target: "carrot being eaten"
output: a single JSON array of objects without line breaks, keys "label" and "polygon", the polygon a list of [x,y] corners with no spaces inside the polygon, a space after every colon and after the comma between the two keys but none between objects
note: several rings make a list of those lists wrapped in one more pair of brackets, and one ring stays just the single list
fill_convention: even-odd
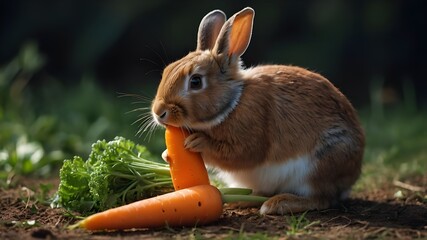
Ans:
[{"label": "carrot being eaten", "polygon": [[77,223],[74,227],[80,227],[89,230],[115,230],[137,228],[151,228],[168,226],[172,227],[181,226],[193,226],[206,224],[218,220],[222,213],[222,208],[223,202],[221,193],[216,187],[209,185],[200,185],[188,188],[147,199],[142,200],[130,204],[111,209],[92,215]]},{"label": "carrot being eaten", "polygon": [[192,152],[184,148],[184,142],[189,133],[184,129],[171,126],[166,126],[166,130],[165,135],[166,146],[168,150],[168,158],[170,166],[170,171],[175,191],[176,190],[182,189],[194,186],[208,184],[210,183],[207,171],[202,158],[199,153]]}]

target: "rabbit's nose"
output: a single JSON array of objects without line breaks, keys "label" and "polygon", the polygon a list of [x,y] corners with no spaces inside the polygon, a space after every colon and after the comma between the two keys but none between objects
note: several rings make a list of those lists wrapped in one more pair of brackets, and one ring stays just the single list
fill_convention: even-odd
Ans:
[{"label": "rabbit's nose", "polygon": [[159,113],[157,113],[153,112],[154,118],[158,123],[162,124],[166,124],[168,120],[169,112],[170,111],[165,110]]},{"label": "rabbit's nose", "polygon": [[163,124],[166,122],[169,115],[169,111],[168,110],[163,103],[157,103],[153,105],[152,109],[152,113],[156,121]]},{"label": "rabbit's nose", "polygon": [[161,114],[157,116],[161,119],[165,119],[168,113],[169,112],[165,110],[162,114]]}]

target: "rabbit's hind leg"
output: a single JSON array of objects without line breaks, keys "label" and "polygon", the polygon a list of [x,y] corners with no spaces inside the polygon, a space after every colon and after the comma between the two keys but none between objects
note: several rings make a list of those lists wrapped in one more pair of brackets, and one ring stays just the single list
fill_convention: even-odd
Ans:
[{"label": "rabbit's hind leg", "polygon": [[269,214],[278,215],[291,214],[308,211],[309,210],[319,210],[328,208],[330,205],[330,201],[323,199],[318,199],[303,197],[288,193],[283,193],[285,194],[280,194],[272,197],[263,204],[260,209],[260,214]]}]

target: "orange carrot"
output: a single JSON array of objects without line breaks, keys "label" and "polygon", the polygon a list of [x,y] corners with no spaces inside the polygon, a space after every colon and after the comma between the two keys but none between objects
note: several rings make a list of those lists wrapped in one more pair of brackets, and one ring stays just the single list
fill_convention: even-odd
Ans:
[{"label": "orange carrot", "polygon": [[184,148],[184,142],[189,133],[183,129],[171,126],[167,126],[165,134],[166,146],[168,150],[168,158],[170,165],[170,169],[172,180],[175,190],[183,189],[189,187],[208,184],[210,183],[207,171],[202,158],[199,153],[192,152]]},{"label": "orange carrot", "polygon": [[218,220],[222,213],[222,207],[223,203],[221,193],[216,187],[209,185],[200,185],[184,189],[147,199],[104,211],[90,216],[79,222],[74,227],[81,227],[90,230],[115,230],[137,228],[149,228],[169,226],[192,226],[206,224]]}]

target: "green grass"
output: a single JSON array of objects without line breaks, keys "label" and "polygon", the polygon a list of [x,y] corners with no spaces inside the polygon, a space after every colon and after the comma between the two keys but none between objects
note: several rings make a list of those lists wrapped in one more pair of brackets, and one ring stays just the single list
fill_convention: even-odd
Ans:
[{"label": "green grass", "polygon": [[310,222],[305,216],[307,212],[305,212],[299,215],[295,215],[293,214],[286,218],[289,225],[289,229],[286,231],[286,235],[293,236],[310,233],[309,232],[309,227],[316,225],[320,223],[319,221],[314,221]]},{"label": "green grass", "polygon": [[[394,179],[405,178],[424,174],[427,167],[427,110],[417,106],[414,100],[413,91],[410,85],[406,85],[404,92],[405,94],[401,103],[386,107],[379,103],[378,99],[372,96],[373,102],[371,106],[360,111],[360,115],[366,136],[366,145],[364,159],[364,164],[361,179],[355,187],[356,190],[363,190],[367,188],[372,188],[387,181]],[[375,92],[375,89],[371,91]]]}]

